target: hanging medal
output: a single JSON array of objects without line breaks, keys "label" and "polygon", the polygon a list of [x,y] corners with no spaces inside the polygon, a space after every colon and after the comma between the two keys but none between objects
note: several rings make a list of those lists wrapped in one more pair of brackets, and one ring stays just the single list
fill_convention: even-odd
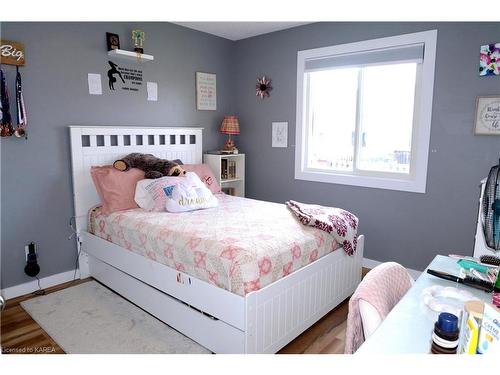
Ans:
[{"label": "hanging medal", "polygon": [[14,132],[12,125],[12,120],[10,112],[10,106],[8,92],[4,73],[0,68],[0,111],[1,115],[0,124],[0,136],[5,137],[11,136]]},{"label": "hanging medal", "polygon": [[27,134],[26,130],[27,126],[27,116],[26,111],[22,89],[22,85],[21,76],[19,72],[17,65],[16,68],[16,97],[17,119],[17,126],[14,132],[14,135],[19,138],[24,137],[27,139]]}]

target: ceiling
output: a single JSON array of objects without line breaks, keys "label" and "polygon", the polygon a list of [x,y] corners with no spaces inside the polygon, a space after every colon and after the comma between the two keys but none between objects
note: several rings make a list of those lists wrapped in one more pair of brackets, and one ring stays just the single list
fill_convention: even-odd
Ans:
[{"label": "ceiling", "polygon": [[179,25],[196,30],[208,33],[234,41],[259,35],[307,24],[311,22],[173,22]]}]

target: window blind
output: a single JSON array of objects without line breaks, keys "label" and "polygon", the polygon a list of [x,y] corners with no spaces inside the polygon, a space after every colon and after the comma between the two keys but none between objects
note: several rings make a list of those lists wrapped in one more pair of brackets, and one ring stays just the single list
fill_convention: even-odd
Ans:
[{"label": "window blind", "polygon": [[413,44],[381,49],[366,50],[353,53],[340,54],[315,58],[310,58],[305,61],[305,72],[324,70],[341,67],[375,65],[379,65],[395,63],[407,63],[412,62],[419,63],[423,63],[424,46],[423,42],[417,44]]}]

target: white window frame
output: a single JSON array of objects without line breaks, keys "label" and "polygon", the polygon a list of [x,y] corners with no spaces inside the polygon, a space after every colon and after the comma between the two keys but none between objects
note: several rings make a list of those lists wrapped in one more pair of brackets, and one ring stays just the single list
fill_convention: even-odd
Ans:
[{"label": "white window frame", "polygon": [[[297,60],[297,91],[296,126],[295,173],[295,179],[331,183],[423,193],[426,191],[427,170],[430,139],[434,78],[437,35],[437,30],[426,31],[408,34],[307,50],[298,51]],[[307,60],[376,49],[388,48],[417,43],[424,43],[423,61],[417,72],[417,87],[415,100],[411,158],[409,175],[399,175],[388,173],[370,173],[361,175],[337,171],[323,170],[307,168],[308,123],[307,118],[307,83],[305,79],[305,64]]]}]

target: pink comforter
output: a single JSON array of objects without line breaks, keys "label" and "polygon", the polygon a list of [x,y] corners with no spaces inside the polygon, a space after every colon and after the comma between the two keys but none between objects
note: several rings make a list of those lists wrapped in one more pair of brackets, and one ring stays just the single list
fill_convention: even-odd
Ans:
[{"label": "pink comforter", "polygon": [[89,217],[89,230],[96,235],[134,252],[240,295],[260,289],[339,248],[338,242],[324,231],[301,224],[288,209],[285,205],[218,194],[219,206],[214,208],[182,213],[148,212],[142,209],[135,209],[117,212],[107,215],[102,214],[99,208],[92,210]]}]

